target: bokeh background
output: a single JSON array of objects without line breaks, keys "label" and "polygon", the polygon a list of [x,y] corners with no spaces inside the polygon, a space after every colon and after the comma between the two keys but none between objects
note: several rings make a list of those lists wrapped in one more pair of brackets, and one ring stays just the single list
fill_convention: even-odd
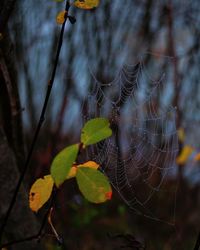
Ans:
[{"label": "bokeh background", "polygon": [[[65,183],[56,200],[53,222],[57,232],[64,238],[65,246],[59,246],[48,224],[45,228],[45,234],[42,239],[43,249],[122,249],[142,249],[142,245],[149,249],[193,249],[200,229],[200,156],[199,133],[200,117],[200,87],[199,82],[200,42],[200,4],[198,0],[158,0],[111,0],[102,0],[98,8],[87,12],[71,6],[69,13],[78,19],[74,25],[67,23],[65,35],[54,86],[45,119],[26,179],[25,185],[27,193],[34,180],[48,173],[53,157],[64,147],[79,140],[80,130],[86,120],[99,115],[108,117],[112,123],[113,136],[109,143],[104,143],[86,152],[83,158],[99,160],[102,165],[102,169],[110,177],[114,187],[112,200],[102,205],[94,205],[87,202],[81,195],[74,180]],[[20,172],[41,112],[47,86],[53,66],[60,27],[56,22],[56,14],[64,8],[64,2],[30,0],[17,2],[8,23],[7,34],[12,44],[12,57],[15,70],[14,77],[17,90],[18,88],[21,125],[11,116],[6,117],[10,111],[6,104],[3,86],[1,92],[1,117],[3,127],[10,146],[14,153],[19,171]],[[133,188],[123,189],[121,179],[117,182],[115,177],[120,175],[123,183],[125,173]],[[47,207],[36,215],[38,221],[41,222]],[[150,195],[152,190],[156,191],[156,197]],[[99,150],[104,154],[97,157]],[[137,201],[130,202],[135,196]],[[143,136],[146,131],[148,136]],[[122,173],[118,173],[118,167]]]}]

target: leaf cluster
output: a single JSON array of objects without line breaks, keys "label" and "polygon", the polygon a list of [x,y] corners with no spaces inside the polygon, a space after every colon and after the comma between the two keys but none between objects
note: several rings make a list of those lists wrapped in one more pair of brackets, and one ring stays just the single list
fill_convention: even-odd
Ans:
[{"label": "leaf cluster", "polygon": [[101,203],[107,200],[111,199],[112,194],[112,190],[108,178],[104,174],[99,171],[99,165],[93,161],[89,161],[84,163],[78,164],[76,162],[78,154],[84,149],[89,146],[97,143],[111,136],[113,131],[110,128],[110,124],[108,120],[104,118],[96,118],[90,120],[86,123],[82,129],[81,134],[80,142],[69,146],[65,148],[56,155],[52,162],[50,170],[50,175],[47,175],[35,181],[30,190],[29,197],[29,204],[32,211],[36,212],[47,202],[51,195],[54,185],[58,188],[67,180],[72,178],[76,178],[77,183],[80,190],[84,197],[89,201],[95,203]]}]

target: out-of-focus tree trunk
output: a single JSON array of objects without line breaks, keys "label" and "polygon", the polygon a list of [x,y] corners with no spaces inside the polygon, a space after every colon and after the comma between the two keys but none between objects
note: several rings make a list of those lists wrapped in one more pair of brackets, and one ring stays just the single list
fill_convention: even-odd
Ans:
[{"label": "out-of-focus tree trunk", "polygon": [[[16,62],[12,45],[7,29],[7,22],[16,1],[5,1],[1,0],[0,3],[1,8],[0,13],[0,33],[2,31],[0,45],[0,224],[2,224],[9,205],[13,196],[13,194],[20,176],[21,170],[23,169],[25,156],[24,148],[22,123],[21,116],[21,108],[17,82]],[[28,205],[28,191],[26,188],[27,184],[25,182],[22,186],[18,195],[16,203],[6,226],[3,239],[6,242],[18,240],[31,236],[37,233],[40,226],[36,218],[29,208]],[[32,242],[27,242],[10,246],[8,249],[42,249],[38,243]]]},{"label": "out-of-focus tree trunk", "polygon": [[4,38],[1,42],[0,55],[0,76],[1,84],[0,88],[1,108],[1,122],[7,137],[8,142],[10,146],[13,150],[15,154],[17,165],[21,171],[23,167],[24,159],[24,148],[23,133],[21,115],[21,111],[22,113],[20,102],[17,83],[17,73],[15,68],[15,64],[14,55],[11,42],[9,38],[8,34],[4,34]]},{"label": "out-of-focus tree trunk", "polygon": [[[1,154],[0,163],[0,202],[0,223],[2,223],[3,219],[8,208],[10,202],[18,180],[20,173],[17,167],[15,156],[13,152],[10,148],[5,134],[1,126],[0,131],[0,156]],[[37,233],[39,229],[39,224],[36,219],[36,218],[29,208],[28,205],[28,191],[22,186],[19,194],[17,198],[17,201],[10,217],[8,223],[6,227],[4,240],[7,242],[15,240],[19,240],[33,235]],[[18,249],[22,250],[33,249],[42,249],[40,244],[34,241],[30,242],[16,244],[7,249]]]},{"label": "out-of-focus tree trunk", "polygon": [[0,7],[1,5],[0,14],[0,33],[2,33],[6,27],[7,25],[8,19],[9,19],[13,9],[14,9],[15,3],[18,1],[14,0],[0,0]]}]

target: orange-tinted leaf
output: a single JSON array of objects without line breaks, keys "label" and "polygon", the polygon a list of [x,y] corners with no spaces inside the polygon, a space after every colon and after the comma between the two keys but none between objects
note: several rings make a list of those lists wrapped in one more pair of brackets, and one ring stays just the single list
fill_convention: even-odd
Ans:
[{"label": "orange-tinted leaf", "polygon": [[88,10],[98,7],[98,6],[100,2],[100,0],[75,0],[74,5],[75,6],[82,9]]},{"label": "orange-tinted leaf", "polygon": [[105,196],[107,200],[111,200],[112,196],[112,191],[105,193]]},{"label": "orange-tinted leaf", "polygon": [[75,177],[77,172],[77,165],[73,165],[70,170],[67,176],[67,180],[68,179]]},{"label": "orange-tinted leaf", "polygon": [[194,150],[193,147],[192,147],[189,145],[185,145],[182,150],[180,154],[179,155],[176,160],[177,164],[182,165],[184,165],[187,161]]},{"label": "orange-tinted leaf", "polygon": [[99,168],[99,164],[95,163],[97,162],[91,161],[87,161],[89,162],[86,162],[82,164],[78,165],[78,167],[85,167],[95,169],[97,170]]},{"label": "orange-tinted leaf", "polygon": [[77,172],[78,167],[83,168],[85,167],[97,170],[99,168],[99,164],[97,164],[97,163],[93,161],[89,161],[82,164],[78,165],[76,165],[74,164],[71,168],[69,174],[68,174],[66,179],[69,179],[75,177]]},{"label": "orange-tinted leaf", "polygon": [[34,184],[33,184],[29,193],[29,205],[32,211],[37,212],[48,200],[52,192],[53,187],[54,183],[52,178],[51,175],[47,175],[42,178],[36,180]]},{"label": "orange-tinted leaf", "polygon": [[194,160],[195,161],[200,161],[200,153],[199,153],[195,155]]},{"label": "orange-tinted leaf", "polygon": [[57,14],[56,21],[58,24],[63,24],[65,20],[65,17],[67,12],[65,10],[63,11],[62,11]]}]

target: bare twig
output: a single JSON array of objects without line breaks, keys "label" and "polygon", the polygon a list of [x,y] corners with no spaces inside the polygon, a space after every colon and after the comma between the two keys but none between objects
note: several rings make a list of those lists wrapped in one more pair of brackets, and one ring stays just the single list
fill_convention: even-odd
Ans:
[{"label": "bare twig", "polygon": [[49,213],[48,218],[48,222],[54,235],[59,243],[62,244],[62,239],[57,232],[54,226],[52,221],[52,217],[53,207],[51,207]]},{"label": "bare twig", "polygon": [[[34,149],[37,141],[40,130],[45,119],[45,115],[49,99],[53,85],[56,73],[56,71],[58,64],[59,57],[63,41],[64,31],[66,22],[68,15],[66,15],[66,17],[61,29],[60,34],[54,65],[51,76],[48,86],[42,110],[38,124],[28,153],[24,168],[22,172],[18,182],[11,201],[7,211],[3,222],[0,229],[0,241],[2,241],[2,237],[8,220],[13,208],[20,188],[23,181],[29,165],[32,155]],[[66,1],[66,5],[65,8],[67,14],[70,8],[70,4],[69,0]]]}]

